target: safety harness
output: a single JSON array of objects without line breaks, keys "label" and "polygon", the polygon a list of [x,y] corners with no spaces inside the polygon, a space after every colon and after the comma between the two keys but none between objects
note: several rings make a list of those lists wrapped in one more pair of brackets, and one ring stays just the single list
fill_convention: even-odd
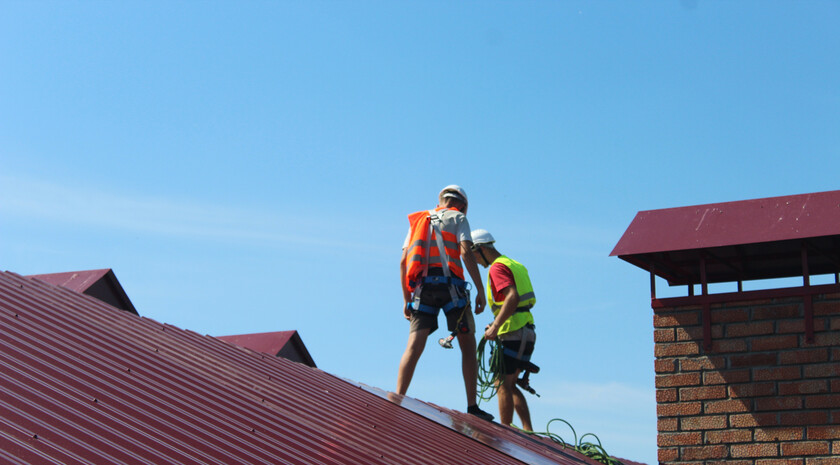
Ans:
[{"label": "safety harness", "polygon": [[525,356],[524,351],[528,342],[535,343],[536,340],[535,325],[531,324],[527,324],[521,328],[498,336],[499,341],[520,340],[518,351],[505,347],[504,348],[504,355],[526,362],[530,362],[530,354]]},{"label": "safety harness", "polygon": [[[455,308],[463,308],[469,301],[468,283],[464,280],[451,275],[449,264],[449,258],[445,248],[441,227],[441,220],[436,211],[429,210],[429,226],[425,243],[423,270],[418,284],[414,292],[414,297],[411,305],[414,310],[437,315],[438,308],[420,303],[423,286],[427,284],[444,284],[448,286],[451,298],[450,302],[442,307],[445,314]],[[429,250],[431,246],[433,231],[442,265],[443,276],[429,276]],[[459,297],[458,289],[464,290],[464,297]]]}]

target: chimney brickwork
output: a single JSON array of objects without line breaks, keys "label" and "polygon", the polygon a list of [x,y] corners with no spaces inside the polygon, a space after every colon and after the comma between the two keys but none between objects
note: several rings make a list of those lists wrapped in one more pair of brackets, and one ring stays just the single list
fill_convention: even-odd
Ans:
[{"label": "chimney brickwork", "polygon": [[662,299],[663,306],[655,308],[654,321],[655,358],[659,461],[664,464],[789,465],[840,465],[840,293],[813,296],[814,343],[806,342],[803,298],[779,298],[711,304],[711,351],[704,350],[702,305],[668,306],[667,299]]}]

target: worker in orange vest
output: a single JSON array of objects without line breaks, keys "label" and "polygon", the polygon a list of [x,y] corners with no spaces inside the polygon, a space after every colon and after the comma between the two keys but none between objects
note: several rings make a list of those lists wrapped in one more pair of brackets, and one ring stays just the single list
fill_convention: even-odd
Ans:
[{"label": "worker in orange vest", "polygon": [[404,298],[404,317],[410,321],[410,332],[408,342],[399,367],[396,392],[402,395],[406,393],[429,335],[439,327],[437,321],[440,310],[444,311],[449,331],[456,333],[462,357],[462,370],[467,399],[467,412],[488,420],[494,417],[478,407],[476,401],[477,369],[475,333],[475,323],[472,315],[468,284],[464,279],[464,266],[468,272],[476,289],[475,314],[481,314],[486,304],[486,298],[476,262],[470,251],[472,245],[470,228],[466,216],[468,201],[465,191],[457,185],[449,185],[439,192],[438,206],[432,210],[415,212],[409,215],[409,231],[403,246],[400,264],[401,281]]}]

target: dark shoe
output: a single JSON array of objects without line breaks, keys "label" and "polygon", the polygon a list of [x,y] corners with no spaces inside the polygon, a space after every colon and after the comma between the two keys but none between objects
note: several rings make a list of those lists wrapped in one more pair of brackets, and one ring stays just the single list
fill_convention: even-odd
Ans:
[{"label": "dark shoe", "polygon": [[494,416],[480,409],[477,405],[473,405],[468,407],[467,413],[478,417],[484,420],[489,421],[494,421]]}]

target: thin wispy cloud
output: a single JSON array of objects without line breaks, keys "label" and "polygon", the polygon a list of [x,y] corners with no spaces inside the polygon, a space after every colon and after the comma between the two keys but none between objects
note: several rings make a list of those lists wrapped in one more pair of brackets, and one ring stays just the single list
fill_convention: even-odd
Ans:
[{"label": "thin wispy cloud", "polygon": [[[325,221],[317,216],[305,217],[297,214],[284,217],[276,213],[245,208],[206,204],[189,200],[156,196],[136,196],[88,187],[69,186],[23,177],[0,175],[0,211],[4,216],[43,221],[83,228],[100,228],[194,240],[198,239],[219,241],[256,243],[265,246],[315,246],[369,249],[373,245],[362,242],[336,241],[335,238],[318,235],[316,231],[324,231]],[[303,235],[297,231],[307,231]]]}]

